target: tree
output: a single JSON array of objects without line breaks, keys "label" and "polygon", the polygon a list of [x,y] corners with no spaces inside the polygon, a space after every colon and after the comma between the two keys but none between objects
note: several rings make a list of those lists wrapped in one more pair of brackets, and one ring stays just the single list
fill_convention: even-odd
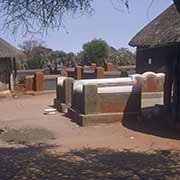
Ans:
[{"label": "tree", "polygon": [[[8,27],[10,29],[14,32],[17,32],[21,27],[23,32],[37,32],[47,30],[50,28],[54,29],[55,28],[63,27],[64,25],[63,20],[64,22],[64,17],[68,17],[66,16],[70,14],[72,15],[77,14],[86,14],[84,13],[92,14],[93,10],[92,3],[96,0],[0,0],[0,12],[1,22],[5,22],[3,24],[3,26],[6,31]],[[118,9],[117,5],[118,6],[122,6],[118,2],[116,7],[112,1],[116,1],[122,3],[128,10],[129,6],[129,0],[110,0],[110,2],[112,2],[114,8]],[[174,0],[175,4],[180,11],[180,0]]]},{"label": "tree", "polygon": [[27,68],[31,69],[35,69],[42,68],[42,67],[44,64],[51,63],[51,58],[50,58],[52,50],[48,48],[45,47],[44,42],[40,42],[35,40],[28,40],[30,41],[26,41],[21,45],[18,46],[22,49],[22,50],[25,56],[24,58],[25,60],[23,61],[27,64]]},{"label": "tree", "polygon": [[30,56],[28,57],[27,64],[29,69],[39,69],[43,67],[43,65],[45,65],[49,63],[51,63],[49,64],[53,63],[50,58],[50,55],[52,51],[51,49],[39,46],[40,47],[34,47],[30,53]]},{"label": "tree", "polygon": [[91,41],[84,44],[83,47],[83,64],[84,64],[88,65],[92,63],[96,63],[99,66],[103,66],[105,62],[109,57],[109,52],[110,50],[108,45],[105,40],[99,39],[95,39]]},{"label": "tree", "polygon": [[[129,65],[135,65],[136,60],[136,56],[135,53],[133,53],[126,48],[120,48],[119,50],[115,50],[115,48],[113,48],[113,52],[111,49],[110,61],[111,62],[116,65],[124,66]],[[112,47],[111,48],[112,50]]]},{"label": "tree", "polygon": [[57,51],[52,51],[50,55],[51,62],[52,61],[54,61],[54,63],[62,65],[64,65],[66,60],[67,53],[63,51],[55,50]]},{"label": "tree", "polygon": [[18,29],[21,28],[23,29],[23,32],[38,32],[46,30],[49,28],[58,28],[63,26],[63,19],[65,15],[74,14],[81,13],[79,14],[87,13],[91,13],[92,9],[91,2],[92,4],[93,0],[0,0],[0,15],[1,19],[4,23],[4,29],[6,30],[7,28],[12,29],[13,32],[17,32]]}]

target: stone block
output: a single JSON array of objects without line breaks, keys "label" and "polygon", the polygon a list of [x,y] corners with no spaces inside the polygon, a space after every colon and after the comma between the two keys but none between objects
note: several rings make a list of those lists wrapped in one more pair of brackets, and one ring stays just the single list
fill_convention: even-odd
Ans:
[{"label": "stone block", "polygon": [[97,110],[97,86],[95,85],[87,85],[83,86],[83,111],[80,111],[84,114],[91,114],[96,112]]},{"label": "stone block", "polygon": [[73,81],[75,81],[71,78],[67,78],[66,80],[65,78],[63,85],[64,102],[69,108],[71,106],[72,98],[72,91]]},{"label": "stone block", "polygon": [[73,87],[73,91],[72,104],[73,109],[78,109],[82,110],[83,108],[83,99],[82,101],[83,87],[85,85],[96,85],[101,87],[106,86],[118,86],[129,85],[133,85],[134,83],[134,82],[133,78],[129,77],[127,78],[116,78],[98,79],[90,79],[78,80],[74,81]]},{"label": "stone block", "polygon": [[141,107],[141,91],[140,87],[136,86],[118,86],[114,87],[102,87],[98,88],[98,112],[103,113],[107,113],[125,112],[139,112]]},{"label": "stone block", "polygon": [[110,86],[106,85],[103,87],[96,84],[84,84],[83,87],[83,92],[79,86],[78,89],[78,99],[75,100],[79,103],[75,103],[71,109],[70,107],[68,113],[74,121],[83,126],[94,125],[94,124],[103,123],[109,123],[117,121],[119,121],[130,118],[135,120],[140,116],[141,112],[141,91],[140,87],[136,86]]},{"label": "stone block", "polygon": [[57,110],[58,110],[62,112],[65,112],[65,114],[70,106],[71,108],[72,96],[72,91],[73,79],[71,78],[62,77],[58,77],[57,80],[56,85],[57,83],[56,92],[56,101],[55,99],[56,105],[55,103]]}]

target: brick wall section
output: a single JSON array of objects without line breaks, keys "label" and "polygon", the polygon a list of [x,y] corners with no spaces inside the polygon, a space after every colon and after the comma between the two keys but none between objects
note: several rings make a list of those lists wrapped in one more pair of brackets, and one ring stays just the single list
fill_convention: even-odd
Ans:
[{"label": "brick wall section", "polygon": [[104,68],[102,67],[97,67],[95,71],[96,77],[97,79],[102,78],[104,78]]},{"label": "brick wall section", "polygon": [[33,90],[36,91],[43,91],[44,89],[44,74],[41,72],[36,72],[34,75],[34,86]]},{"label": "brick wall section", "polygon": [[112,71],[113,69],[113,64],[111,63],[106,63],[105,66],[105,71]]},{"label": "brick wall section", "polygon": [[75,73],[74,77],[77,81],[78,80],[82,79],[83,68],[80,66],[76,66],[75,69]]},{"label": "brick wall section", "polygon": [[27,78],[26,76],[25,85],[25,91],[32,91],[33,89],[33,76],[28,76]]}]

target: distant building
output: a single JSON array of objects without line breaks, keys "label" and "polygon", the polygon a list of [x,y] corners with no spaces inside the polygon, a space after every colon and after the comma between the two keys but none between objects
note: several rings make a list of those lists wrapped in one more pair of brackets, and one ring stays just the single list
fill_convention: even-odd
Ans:
[{"label": "distant building", "polygon": [[137,73],[142,73],[146,71],[163,72],[167,71],[166,70],[167,61],[171,61],[179,55],[180,49],[180,15],[177,10],[175,6],[176,5],[172,5],[167,9],[151,22],[146,26],[138,33],[133,38],[129,43],[130,46],[137,47],[136,65],[136,69]]},{"label": "distant building", "polygon": [[7,42],[1,38],[0,39],[0,91],[7,90],[9,89],[13,91],[14,89],[15,81],[16,65],[15,60],[16,58],[20,53],[21,52]]}]

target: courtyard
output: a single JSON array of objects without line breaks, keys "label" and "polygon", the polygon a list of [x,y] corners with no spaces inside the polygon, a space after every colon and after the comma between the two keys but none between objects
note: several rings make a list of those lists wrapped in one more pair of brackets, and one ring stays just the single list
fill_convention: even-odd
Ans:
[{"label": "courtyard", "polygon": [[[151,126],[144,124],[146,121],[135,122],[134,127],[122,125],[120,122],[116,123],[85,127],[81,127],[62,114],[58,112],[54,115],[44,115],[44,109],[53,105],[52,100],[56,94],[45,94],[38,96],[24,96],[14,99],[1,99],[0,108],[0,125],[1,129],[0,134],[0,156],[1,160],[0,167],[0,175],[1,179],[76,179],[179,179],[180,172],[179,155],[180,146],[178,130],[163,126],[156,123]],[[153,99],[147,99],[143,101],[143,107],[151,106],[162,103],[162,98],[155,98]]]}]

